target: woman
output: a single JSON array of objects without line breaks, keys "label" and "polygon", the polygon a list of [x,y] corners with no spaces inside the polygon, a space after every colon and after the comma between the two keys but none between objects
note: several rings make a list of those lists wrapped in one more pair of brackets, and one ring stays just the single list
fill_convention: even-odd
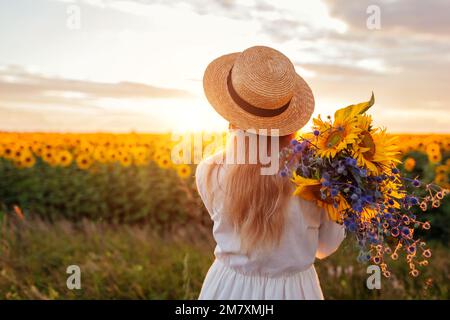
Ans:
[{"label": "woman", "polygon": [[[199,299],[324,299],[313,263],[315,258],[324,258],[336,250],[344,238],[344,227],[331,221],[325,212],[313,203],[292,196],[293,189],[289,180],[276,174],[268,175],[262,174],[261,149],[272,150],[273,143],[279,142],[277,150],[269,155],[272,160],[278,160],[279,150],[288,144],[298,130],[307,123],[314,109],[314,98],[308,85],[295,71],[294,66],[287,57],[272,48],[259,46],[250,48],[240,53],[234,53],[222,56],[210,63],[205,72],[203,83],[207,99],[219,114],[229,121],[231,129],[255,130],[256,138],[250,133],[246,134],[246,144],[238,144],[237,134],[232,134],[226,151],[198,164],[196,175],[198,191],[213,221],[213,235],[217,244],[215,251],[216,258],[205,278]],[[231,151],[244,151],[245,163],[236,163]],[[256,163],[249,163],[250,153],[256,149],[258,154]]]}]

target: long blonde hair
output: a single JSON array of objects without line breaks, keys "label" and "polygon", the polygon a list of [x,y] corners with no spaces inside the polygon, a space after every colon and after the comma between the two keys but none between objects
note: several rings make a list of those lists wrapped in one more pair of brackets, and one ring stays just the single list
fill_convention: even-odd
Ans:
[{"label": "long blonde hair", "polygon": [[[252,251],[270,249],[279,244],[285,225],[285,209],[292,191],[292,187],[288,179],[281,177],[277,174],[271,175],[261,175],[261,169],[262,165],[259,156],[256,164],[250,164],[246,161],[245,164],[228,164],[223,181],[219,181],[219,185],[224,192],[225,197],[224,204],[224,211],[240,237],[241,241],[241,249],[246,253]],[[206,173],[206,183],[209,202],[212,203],[213,197],[210,186],[213,172],[221,164],[210,164]],[[280,137],[279,144],[280,149],[288,144],[293,135]],[[236,138],[231,135],[229,147],[236,148]],[[250,144],[246,141],[245,146],[246,160],[248,159]],[[266,139],[268,154],[271,149],[271,139]],[[260,136],[257,135],[257,146],[260,146]],[[224,151],[223,156],[227,157]]]}]

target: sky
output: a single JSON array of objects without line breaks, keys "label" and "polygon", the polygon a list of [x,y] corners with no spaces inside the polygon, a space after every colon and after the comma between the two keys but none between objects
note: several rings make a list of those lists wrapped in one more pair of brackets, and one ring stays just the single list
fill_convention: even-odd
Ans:
[{"label": "sky", "polygon": [[204,70],[210,61],[223,54],[242,51],[254,45],[266,45],[281,51],[291,59],[298,73],[311,85],[316,101],[315,114],[329,115],[338,108],[368,99],[373,90],[377,102],[371,110],[376,125],[387,127],[390,132],[425,132],[450,133],[450,0],[362,0],[356,1],[334,0],[279,0],[275,1],[247,0],[21,0],[0,0],[0,131],[118,131],[159,132],[193,130],[224,130],[228,125],[209,105],[203,93],[202,80]]}]

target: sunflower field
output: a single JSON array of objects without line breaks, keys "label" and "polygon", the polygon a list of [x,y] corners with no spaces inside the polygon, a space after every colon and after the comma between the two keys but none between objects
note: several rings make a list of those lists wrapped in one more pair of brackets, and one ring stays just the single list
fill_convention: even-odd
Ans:
[{"label": "sunflower field", "polygon": [[146,222],[159,229],[168,229],[173,222],[182,223],[206,218],[203,212],[196,193],[193,175],[196,166],[184,163],[174,164],[171,159],[171,150],[178,141],[172,141],[171,135],[133,134],[63,134],[41,133],[0,133],[0,203],[3,213],[13,210],[20,210],[24,216],[38,217],[50,221],[62,218],[76,221],[85,218],[97,221],[120,223],[137,223]]},{"label": "sunflower field", "polygon": [[[196,192],[194,173],[197,162],[192,158],[191,164],[173,162],[173,150],[178,141],[171,134],[53,133],[34,133],[0,132],[0,298],[12,299],[105,298],[196,298],[204,276],[213,258],[212,254],[214,243],[210,233],[211,222]],[[407,271],[398,266],[396,282],[389,283],[387,291],[379,293],[367,292],[364,269],[348,259],[349,249],[345,249],[324,262],[318,262],[318,274],[335,276],[338,281],[324,284],[324,293],[330,298],[448,298],[448,290],[443,284],[448,283],[449,266],[447,262],[450,219],[450,203],[447,197],[439,207],[426,213],[432,227],[429,234],[440,257],[430,269],[426,286],[416,280],[408,280]],[[450,135],[418,135],[400,134],[396,140],[401,149],[399,169],[407,175],[450,188]],[[68,291],[65,287],[65,266],[76,262],[86,272],[84,288],[81,292]],[[193,144],[190,151],[193,158],[200,147],[202,156],[215,152],[224,146],[226,134],[204,135],[201,146]]]},{"label": "sunflower field", "polygon": [[[149,222],[156,228],[165,228],[174,222],[190,222],[195,216],[202,221],[204,217],[201,203],[196,193],[193,176],[195,164],[173,163],[171,152],[177,142],[168,134],[110,134],[106,133],[94,134],[19,133],[2,132],[0,136],[0,203],[4,213],[18,207],[26,215],[35,216],[52,221],[59,218],[78,220],[84,218],[118,223]],[[411,135],[403,134],[398,136],[397,143],[401,149],[401,169],[412,177],[418,176],[425,181],[434,182],[449,189],[450,165],[450,135]],[[213,143],[215,148],[209,148],[209,154],[224,146],[226,135],[222,134],[218,141],[212,141],[212,137],[217,140],[217,135],[203,140],[201,146],[205,152]],[[443,206],[444,215],[449,216],[450,206]],[[194,155],[196,147],[195,143],[190,151]],[[191,162],[195,162],[191,155]]]}]

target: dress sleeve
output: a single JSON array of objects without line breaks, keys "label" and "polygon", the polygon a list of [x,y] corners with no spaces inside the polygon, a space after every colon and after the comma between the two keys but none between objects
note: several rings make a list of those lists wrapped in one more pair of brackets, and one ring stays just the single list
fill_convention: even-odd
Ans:
[{"label": "dress sleeve", "polygon": [[205,183],[206,175],[205,177],[206,171],[205,173],[206,167],[206,163],[204,162],[200,162],[197,166],[195,174],[196,183],[197,191],[205,206],[209,213],[211,214],[209,206],[208,207],[209,202],[207,198],[206,188]]},{"label": "dress sleeve", "polygon": [[337,223],[331,220],[328,215],[323,208],[321,211],[321,221],[319,229],[319,241],[316,256],[318,259],[322,259],[330,255],[336,251],[345,237],[345,231],[344,226]]}]

